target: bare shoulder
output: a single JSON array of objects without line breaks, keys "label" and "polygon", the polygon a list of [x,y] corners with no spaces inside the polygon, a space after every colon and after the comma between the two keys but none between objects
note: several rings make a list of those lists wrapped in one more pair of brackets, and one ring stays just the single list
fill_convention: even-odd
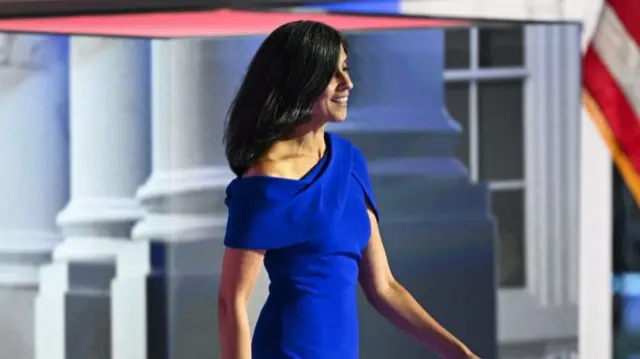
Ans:
[{"label": "bare shoulder", "polygon": [[243,177],[254,177],[258,176],[277,177],[285,177],[282,175],[286,172],[283,170],[283,166],[281,162],[271,161],[261,161],[252,165],[248,170]]}]

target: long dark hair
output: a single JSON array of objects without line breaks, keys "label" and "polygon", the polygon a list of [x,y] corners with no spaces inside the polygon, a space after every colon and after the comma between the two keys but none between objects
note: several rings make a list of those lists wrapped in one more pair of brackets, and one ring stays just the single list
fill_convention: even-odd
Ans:
[{"label": "long dark hair", "polygon": [[224,138],[227,159],[232,170],[238,176],[242,176],[254,161],[258,159],[277,141],[290,135],[299,125],[307,123],[310,119],[313,104],[326,88],[337,69],[341,45],[347,52],[348,48],[345,38],[335,29],[323,23],[311,21],[295,21],[283,25],[275,30],[265,39],[251,61],[244,79],[230,107],[227,117]]}]

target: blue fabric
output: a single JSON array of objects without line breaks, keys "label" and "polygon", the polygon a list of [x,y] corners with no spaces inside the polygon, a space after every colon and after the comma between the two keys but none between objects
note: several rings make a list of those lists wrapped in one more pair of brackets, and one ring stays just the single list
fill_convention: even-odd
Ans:
[{"label": "blue fabric", "polygon": [[316,166],[300,180],[294,180],[262,176],[235,179],[228,187],[226,203],[229,210],[225,245],[234,248],[266,250],[264,264],[270,278],[269,296],[261,312],[252,341],[253,359],[357,359],[359,342],[356,291],[360,260],[371,231],[367,210],[367,201],[378,216],[364,155],[349,142],[333,134],[326,134],[327,150]]}]

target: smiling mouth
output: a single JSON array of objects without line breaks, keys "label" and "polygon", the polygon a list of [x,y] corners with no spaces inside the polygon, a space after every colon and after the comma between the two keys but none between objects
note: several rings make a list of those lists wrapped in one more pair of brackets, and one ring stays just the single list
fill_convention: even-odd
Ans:
[{"label": "smiling mouth", "polygon": [[340,97],[336,97],[331,99],[331,101],[337,104],[344,106],[346,106],[348,102],[348,96],[342,96]]}]

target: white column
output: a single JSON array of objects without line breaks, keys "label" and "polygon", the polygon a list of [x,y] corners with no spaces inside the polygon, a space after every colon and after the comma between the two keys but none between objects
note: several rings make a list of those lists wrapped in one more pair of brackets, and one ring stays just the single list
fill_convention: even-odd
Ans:
[{"label": "white column", "polygon": [[[199,39],[164,41],[158,40],[152,44],[153,117],[152,148],[152,173],[149,180],[138,192],[138,197],[145,207],[147,216],[133,230],[134,245],[118,256],[117,276],[112,285],[113,310],[112,317],[113,359],[188,358],[213,358],[219,355],[217,327],[217,294],[226,216],[224,204],[225,189],[232,177],[227,165],[221,143],[224,118],[233,94],[249,62],[261,39],[255,36],[211,39]],[[251,316],[255,318],[266,294],[265,277],[256,287]]]},{"label": "white column", "polygon": [[[580,229],[579,260],[578,309],[579,313],[578,330],[578,351],[581,359],[597,359],[612,356],[613,338],[612,331],[613,313],[612,262],[613,207],[612,162],[610,153],[594,121],[583,103],[581,108],[580,149],[580,170],[579,197],[580,201],[579,220]],[[596,30],[602,9],[605,4],[604,0],[589,0],[583,2],[581,45],[583,55]]]},{"label": "white column", "polygon": [[0,302],[3,308],[0,312],[0,337],[3,344],[0,356],[15,359],[31,359],[33,355],[33,326],[34,300],[39,281],[38,274],[39,267],[48,262],[54,247],[59,241],[60,235],[55,224],[55,216],[68,199],[67,127],[66,106],[66,38],[55,36],[0,34],[0,253]]},{"label": "white column", "polygon": [[110,358],[110,283],[115,273],[115,254],[128,243],[132,226],[144,215],[135,197],[135,191],[149,174],[149,40],[99,38],[95,37],[73,37],[70,42],[70,100],[71,186],[71,198],[65,209],[59,213],[57,221],[64,234],[64,240],[54,251],[54,263],[41,270],[41,289],[37,298],[36,337],[36,359],[87,358]]}]

